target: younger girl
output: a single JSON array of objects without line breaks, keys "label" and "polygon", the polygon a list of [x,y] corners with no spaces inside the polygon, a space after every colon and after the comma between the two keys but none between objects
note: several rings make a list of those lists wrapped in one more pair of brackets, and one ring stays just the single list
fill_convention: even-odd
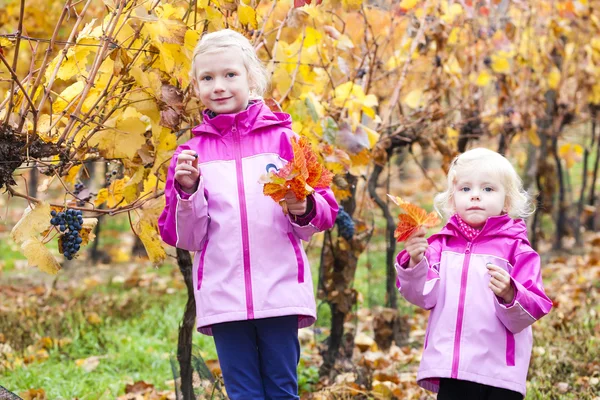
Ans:
[{"label": "younger girl", "polygon": [[436,208],[450,219],[441,231],[425,240],[423,228],[406,241],[405,250],[398,255],[396,265],[399,290],[408,301],[431,312],[425,337],[424,350],[417,378],[419,385],[438,394],[438,400],[454,399],[503,400],[522,399],[526,391],[526,380],[532,347],[532,324],[550,311],[552,304],[544,292],[540,271],[540,257],[530,246],[524,221],[512,217],[523,217],[531,214],[531,207],[518,175],[507,159],[492,150],[477,148],[458,156],[453,162],[448,174],[448,189],[435,198]]},{"label": "younger girl", "polygon": [[213,335],[227,392],[231,399],[298,399],[297,366],[300,356],[298,329],[315,323],[316,311],[311,274],[301,240],[308,241],[312,234],[332,227],[339,208],[330,189],[319,189],[305,200],[299,201],[291,191],[286,197],[289,215],[284,214],[280,205],[264,195],[260,177],[273,169],[277,170],[293,158],[291,120],[288,114],[271,112],[260,98],[267,85],[267,75],[248,39],[230,29],[204,35],[194,50],[192,65],[192,82],[201,102],[206,106],[202,124],[193,129],[193,138],[176,150],[169,169],[165,190],[166,206],[159,219],[160,234],[166,243],[195,252],[193,268],[198,331],[204,334]]}]

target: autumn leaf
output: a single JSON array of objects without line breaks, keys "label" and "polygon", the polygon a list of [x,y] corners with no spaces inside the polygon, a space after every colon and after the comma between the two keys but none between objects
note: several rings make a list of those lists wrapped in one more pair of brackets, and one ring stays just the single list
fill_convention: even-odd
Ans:
[{"label": "autumn leaf", "polygon": [[268,174],[261,177],[260,183],[264,183],[263,193],[271,197],[274,201],[279,202],[284,198],[286,193],[291,190],[299,200],[303,200],[316,189],[328,187],[332,180],[333,174],[329,171],[320,163],[317,155],[313,152],[307,139],[303,137],[299,140],[292,138],[292,145],[294,158],[277,172],[272,171]]},{"label": "autumn leaf", "polygon": [[45,203],[39,203],[34,208],[28,207],[26,208],[22,217],[13,228],[11,232],[11,236],[16,243],[21,244],[32,238],[36,237],[46,229],[50,224],[50,217],[51,208],[49,204]]},{"label": "autumn leaf", "polygon": [[54,275],[61,269],[61,266],[55,258],[46,247],[39,239],[33,237],[28,239],[22,244],[21,248],[28,261],[29,266],[35,266],[43,272]]},{"label": "autumn leaf", "polygon": [[430,228],[436,226],[441,222],[435,210],[429,213],[418,206],[405,201],[399,197],[393,196],[388,194],[388,196],[393,202],[401,207],[405,212],[398,215],[398,224],[394,234],[394,236],[399,243],[406,240],[414,233],[422,227]]}]

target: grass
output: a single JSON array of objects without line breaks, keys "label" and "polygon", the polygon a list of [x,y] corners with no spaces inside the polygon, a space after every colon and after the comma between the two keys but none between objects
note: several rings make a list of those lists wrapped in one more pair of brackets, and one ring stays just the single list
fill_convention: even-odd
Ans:
[{"label": "grass", "polygon": [[[71,343],[61,346],[54,343],[46,349],[48,358],[10,370],[0,371],[0,379],[4,387],[16,393],[33,388],[44,388],[49,399],[113,399],[124,391],[125,385],[140,380],[153,384],[158,389],[173,389],[172,384],[166,382],[173,379],[169,357],[175,356],[178,330],[186,299],[184,290],[179,289],[171,293],[139,288],[127,289],[121,284],[112,283],[106,286],[98,286],[89,291],[83,290],[73,294],[73,307],[68,307],[61,316],[56,304],[60,299],[49,298],[45,306],[55,310],[51,318],[45,319],[38,314],[35,324],[31,324],[29,333],[31,340],[25,340],[23,350],[26,355],[31,348],[39,350],[37,338],[48,337],[56,339],[65,337],[71,339]],[[201,335],[194,335],[194,344],[201,348],[204,359],[215,359],[216,355],[212,338]],[[100,356],[98,367],[89,373],[77,364],[77,360]],[[7,334],[5,320],[0,320],[0,330]],[[17,312],[26,314],[33,311],[27,307]],[[93,311],[99,320],[93,320],[90,316]],[[4,317],[18,318],[18,314]],[[15,343],[14,337],[9,343]],[[32,308],[39,305],[31,304]]]}]

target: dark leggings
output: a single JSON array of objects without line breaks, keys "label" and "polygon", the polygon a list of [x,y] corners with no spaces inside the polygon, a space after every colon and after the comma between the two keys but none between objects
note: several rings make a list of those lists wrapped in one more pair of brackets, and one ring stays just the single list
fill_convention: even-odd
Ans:
[{"label": "dark leggings", "polygon": [[462,380],[443,378],[440,381],[440,388],[437,399],[440,400],[523,400],[523,394],[511,390],[495,387],[473,382]]}]

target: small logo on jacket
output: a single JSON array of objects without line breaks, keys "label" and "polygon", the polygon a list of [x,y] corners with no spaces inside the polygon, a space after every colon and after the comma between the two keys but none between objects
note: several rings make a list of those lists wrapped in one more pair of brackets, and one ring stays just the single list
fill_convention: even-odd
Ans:
[{"label": "small logo on jacket", "polygon": [[271,163],[266,166],[266,172],[269,173],[272,171],[277,172],[279,171],[279,169],[275,164]]}]

